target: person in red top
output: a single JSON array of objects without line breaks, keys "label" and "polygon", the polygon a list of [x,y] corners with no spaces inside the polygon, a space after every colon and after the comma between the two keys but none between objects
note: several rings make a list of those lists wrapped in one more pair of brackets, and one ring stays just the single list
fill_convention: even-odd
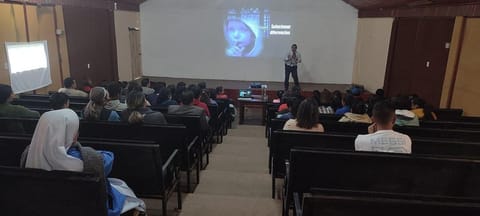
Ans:
[{"label": "person in red top", "polygon": [[216,97],[218,99],[228,99],[228,96],[226,95],[222,86],[218,86],[216,89],[217,94]]},{"label": "person in red top", "polygon": [[191,87],[190,91],[191,90],[193,91],[194,95],[193,105],[196,106],[200,107],[204,109],[207,116],[210,117],[210,113],[207,104],[204,103],[200,101],[201,91],[201,89],[195,86],[196,87]]}]

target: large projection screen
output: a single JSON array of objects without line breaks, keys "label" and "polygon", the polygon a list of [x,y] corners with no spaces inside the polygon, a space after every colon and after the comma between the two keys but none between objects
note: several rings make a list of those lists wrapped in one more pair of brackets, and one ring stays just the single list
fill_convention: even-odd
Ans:
[{"label": "large projection screen", "polygon": [[293,43],[298,44],[298,50],[302,56],[303,62],[298,69],[300,82],[320,83],[350,84],[352,80],[357,26],[357,10],[345,3],[337,0],[297,0],[237,1],[215,0],[164,0],[160,1],[147,1],[141,5],[141,31],[143,72],[145,76],[183,78],[260,81],[284,81],[284,58]]},{"label": "large projection screen", "polygon": [[38,41],[34,42],[6,42],[5,44],[10,75],[10,80],[13,92],[17,94],[35,90],[50,85],[52,82],[50,72],[47,41]]}]

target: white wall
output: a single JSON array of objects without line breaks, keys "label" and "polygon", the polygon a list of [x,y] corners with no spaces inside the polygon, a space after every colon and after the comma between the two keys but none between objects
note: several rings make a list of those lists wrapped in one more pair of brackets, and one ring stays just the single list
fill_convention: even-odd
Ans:
[{"label": "white wall", "polygon": [[[254,1],[198,0],[194,1],[186,0],[151,0],[142,4],[140,9],[141,23],[143,74],[149,76],[208,79],[242,80],[259,81],[282,81],[284,76],[284,65],[282,60],[289,49],[291,43],[297,43],[303,58],[303,66],[298,69],[301,82],[351,84],[352,78],[357,28],[357,10],[342,1],[336,0],[286,0]],[[239,58],[225,57],[224,53],[225,43],[223,32],[224,19],[228,9],[240,9],[243,8],[253,8],[270,9],[272,16],[272,24],[291,24],[293,29],[291,37],[286,43],[284,39],[267,50],[264,50],[274,54],[253,58]]]},{"label": "white wall", "polygon": [[392,26],[393,22],[393,18],[360,18],[358,21],[357,46],[356,47],[355,60],[353,78],[353,83],[357,84],[364,85],[366,89],[372,92],[379,88],[383,88],[385,76]]},{"label": "white wall", "polygon": [[131,54],[130,41],[128,27],[140,27],[140,16],[139,12],[127,11],[123,11],[117,10],[114,12],[115,24],[116,44],[117,48],[118,70],[119,80],[132,80],[132,59]]}]

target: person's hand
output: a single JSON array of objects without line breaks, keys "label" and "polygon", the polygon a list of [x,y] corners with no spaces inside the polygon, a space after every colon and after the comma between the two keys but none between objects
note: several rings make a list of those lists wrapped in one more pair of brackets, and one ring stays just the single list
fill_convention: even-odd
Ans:
[{"label": "person's hand", "polygon": [[376,123],[371,124],[368,128],[368,133],[371,134],[376,132],[377,131],[377,127]]}]

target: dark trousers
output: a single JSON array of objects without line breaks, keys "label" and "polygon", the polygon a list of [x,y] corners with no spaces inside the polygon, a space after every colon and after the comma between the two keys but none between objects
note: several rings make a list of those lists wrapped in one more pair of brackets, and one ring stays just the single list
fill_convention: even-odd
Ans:
[{"label": "dark trousers", "polygon": [[299,86],[298,78],[297,67],[298,66],[291,66],[285,65],[285,80],[284,82],[285,90],[288,90],[289,88],[289,83],[290,73],[291,73],[294,80],[295,86]]}]

